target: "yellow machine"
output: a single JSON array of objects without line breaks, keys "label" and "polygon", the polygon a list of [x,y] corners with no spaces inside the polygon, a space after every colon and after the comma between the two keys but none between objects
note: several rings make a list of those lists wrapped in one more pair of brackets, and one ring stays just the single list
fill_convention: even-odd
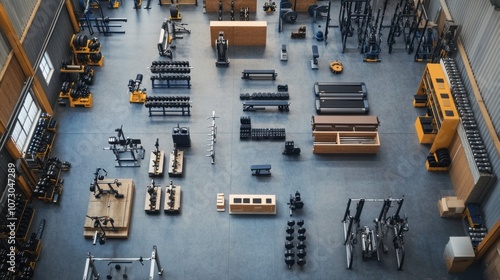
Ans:
[{"label": "yellow machine", "polygon": [[413,103],[415,107],[428,107],[426,115],[417,118],[415,122],[415,126],[420,144],[432,144],[429,157],[427,159],[427,170],[432,171],[446,171],[451,162],[449,154],[447,150],[456,132],[456,128],[459,122],[459,116],[452,97],[449,85],[446,80],[445,74],[440,64],[427,64],[425,71]]},{"label": "yellow machine", "polygon": [[179,11],[178,2],[176,3],[174,3],[174,0],[172,0],[172,4],[170,6],[170,20],[180,20],[182,19],[181,15]]},{"label": "yellow machine", "polygon": [[337,61],[331,61],[329,65],[330,69],[334,74],[338,74],[342,72],[343,70],[343,64],[341,62]]},{"label": "yellow machine", "polygon": [[144,103],[146,100],[147,95],[145,91],[147,90],[145,88],[141,90],[140,86],[142,82],[143,78],[143,74],[137,74],[135,81],[131,79],[130,78],[128,86],[130,94],[130,98],[129,99],[130,103]]}]

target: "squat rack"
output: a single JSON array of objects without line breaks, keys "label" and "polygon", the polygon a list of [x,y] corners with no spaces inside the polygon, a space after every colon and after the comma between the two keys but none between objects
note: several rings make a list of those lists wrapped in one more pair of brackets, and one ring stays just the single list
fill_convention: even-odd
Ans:
[{"label": "squat rack", "polygon": [[[380,260],[379,250],[387,251],[383,241],[387,234],[389,228],[393,229],[394,233],[393,243],[396,252],[397,262],[397,269],[402,270],[404,259],[404,241],[403,243],[404,232],[408,231],[408,223],[406,217],[400,218],[400,212],[404,199],[404,195],[401,199],[395,199],[390,197],[387,199],[349,199],[347,205],[345,213],[342,221],[344,232],[344,244],[346,248],[347,269],[352,269],[354,245],[358,243],[357,235],[360,234],[362,235],[362,242],[367,242],[370,246],[363,244],[363,259],[372,258],[376,258]],[[360,218],[365,202],[384,202],[378,218],[374,219],[375,225],[375,231],[370,230],[367,226],[360,230]],[[395,213],[387,218],[388,211],[394,201],[397,203],[397,208]],[[357,202],[355,215],[351,216],[350,206],[352,202]],[[363,236],[363,234],[369,234],[371,238]]]},{"label": "squat rack", "polygon": [[155,264],[158,271],[158,275],[162,275],[164,271],[160,263],[159,257],[157,251],[157,247],[158,246],[154,245],[152,251],[151,257],[147,258],[140,257],[136,258],[99,258],[92,256],[90,252],[87,253],[87,257],[84,271],[83,280],[99,280],[99,273],[98,273],[94,263],[96,261],[109,261],[108,265],[112,263],[118,263],[138,261],[143,265],[143,261],[151,261],[150,268],[149,280],[154,280]]}]

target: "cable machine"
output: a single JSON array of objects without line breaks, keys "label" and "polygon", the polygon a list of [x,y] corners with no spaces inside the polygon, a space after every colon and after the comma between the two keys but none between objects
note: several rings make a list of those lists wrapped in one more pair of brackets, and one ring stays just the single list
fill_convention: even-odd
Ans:
[{"label": "cable machine", "polygon": [[206,150],[210,153],[206,156],[211,157],[211,164],[214,164],[215,162],[215,153],[214,146],[216,142],[217,128],[215,121],[216,118],[220,118],[215,116],[215,112],[214,110],[212,116],[207,118],[208,119],[212,119],[212,124],[209,126],[208,127],[210,130],[210,134],[207,135],[211,138],[207,139],[210,143],[207,145],[210,147],[209,150]]},{"label": "cable machine", "polygon": [[[126,33],[122,30],[111,30],[111,28],[116,27],[121,27],[121,24],[110,24],[110,22],[127,22],[127,18],[110,18],[105,16],[101,5],[98,0],[79,0],[80,6],[83,11],[83,17],[79,18],[80,27],[83,31],[85,27],[88,27],[90,36],[94,34],[93,27],[96,27],[99,33],[101,33],[105,36],[109,36],[113,33]],[[98,17],[91,17],[92,12],[90,11],[91,9],[98,10]]]},{"label": "cable machine", "polygon": [[160,263],[156,245],[154,245],[152,250],[151,257],[147,258],[142,257],[134,258],[98,258],[92,255],[88,252],[84,271],[83,280],[98,280],[100,276],[95,265],[95,261],[103,261],[108,262],[108,265],[115,263],[131,263],[135,261],[139,261],[143,266],[145,261],[151,261],[150,267],[150,271],[148,280],[153,280],[155,273],[155,266],[158,271],[158,275],[162,275],[164,271]]},{"label": "cable machine", "polygon": [[[400,199],[395,199],[391,198],[385,199],[349,199],[345,213],[342,221],[344,232],[344,244],[346,248],[347,268],[352,269],[354,250],[355,245],[358,243],[358,235],[360,236],[362,251],[362,260],[376,259],[380,262],[380,251],[381,249],[385,254],[388,250],[384,243],[384,241],[388,235],[390,229],[393,233],[393,245],[396,253],[397,261],[397,269],[401,271],[404,261],[404,256],[405,252],[404,245],[404,234],[408,229],[407,217],[401,218],[400,213],[401,208],[404,201],[404,196]],[[364,206],[365,202],[382,202],[383,205],[378,217],[374,219],[375,225],[373,229],[368,226],[360,227],[360,219]],[[393,215],[388,216],[389,209],[391,208],[393,203],[397,203],[397,209]],[[357,202],[355,215],[352,217],[350,208],[352,202]]]},{"label": "cable machine", "polygon": [[368,18],[371,13],[371,7],[370,0],[342,0],[339,15],[339,25],[341,33],[342,43],[342,53],[344,53],[346,49],[346,45],[348,37],[353,37],[355,31],[354,29],[356,26],[357,30],[356,30],[358,37],[358,48],[362,46],[362,44],[367,23],[368,23]]}]

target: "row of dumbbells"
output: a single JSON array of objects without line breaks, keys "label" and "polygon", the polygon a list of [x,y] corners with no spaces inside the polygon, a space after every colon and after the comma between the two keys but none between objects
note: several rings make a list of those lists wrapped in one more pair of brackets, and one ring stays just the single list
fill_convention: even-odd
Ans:
[{"label": "row of dumbbells", "polygon": [[46,117],[40,117],[35,128],[34,132],[27,150],[29,154],[34,154],[45,151],[47,146],[50,142],[52,136],[46,129],[51,126],[52,122]]},{"label": "row of dumbbells", "polygon": [[288,100],[289,98],[289,93],[287,92],[255,92],[251,94],[249,93],[240,93],[240,100]]},{"label": "row of dumbbells", "polygon": [[263,139],[283,140],[287,137],[286,136],[285,128],[252,128],[251,131],[251,138],[256,140]]},{"label": "row of dumbbells", "polygon": [[166,65],[170,66],[185,67],[189,67],[189,61],[152,61],[152,63],[151,67]]},{"label": "row of dumbbells", "polygon": [[[305,242],[306,238],[305,234],[306,230],[303,225],[304,225],[304,221],[300,220],[295,223],[295,220],[289,220],[287,223],[286,233],[285,252],[285,264],[290,268],[296,263],[300,266],[306,265],[306,250],[305,252],[306,246]],[[299,226],[297,233],[297,238],[298,242],[294,243],[295,225]],[[296,261],[295,255],[298,259]]]},{"label": "row of dumbbells", "polygon": [[151,76],[150,80],[191,80],[191,79],[190,75],[181,75],[170,74],[166,75],[155,75]]},{"label": "row of dumbbells", "polygon": [[191,107],[190,101],[147,101],[145,103],[145,107],[148,108],[187,108]]},{"label": "row of dumbbells", "polygon": [[247,139],[251,137],[251,120],[250,116],[243,116],[241,117],[240,118],[240,139]]},{"label": "row of dumbbells", "polygon": [[171,65],[156,65],[150,67],[150,71],[155,74],[158,73],[168,73],[185,74],[189,74],[191,70],[190,68],[186,67],[182,67]]},{"label": "row of dumbbells", "polygon": [[491,164],[485,148],[485,146],[479,132],[477,123],[474,117],[473,111],[469,101],[467,92],[460,75],[458,68],[454,59],[450,58],[445,58],[443,61],[446,71],[450,80],[450,85],[453,97],[462,121],[463,126],[465,129],[467,139],[472,150],[476,166],[480,172],[492,172]]},{"label": "row of dumbbells", "polygon": [[173,101],[177,102],[182,101],[189,101],[191,97],[187,96],[147,96],[146,99],[146,101]]},{"label": "row of dumbbells", "polygon": [[20,238],[24,238],[29,230],[30,222],[32,217],[34,213],[34,209],[30,206],[26,206],[18,222],[16,234],[16,237]]}]

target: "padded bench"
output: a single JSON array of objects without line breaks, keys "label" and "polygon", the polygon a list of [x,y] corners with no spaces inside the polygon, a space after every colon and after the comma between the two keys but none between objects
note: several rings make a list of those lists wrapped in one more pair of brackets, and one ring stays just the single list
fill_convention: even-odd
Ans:
[{"label": "padded bench", "polygon": [[256,165],[251,165],[252,176],[253,175],[269,175],[271,174],[270,169],[271,169],[271,165],[269,164],[260,164]]},{"label": "padded bench", "polygon": [[276,70],[243,70],[242,75],[242,79],[265,79],[270,78],[275,81],[277,74],[275,71]]},{"label": "padded bench", "polygon": [[243,111],[249,111],[264,110],[266,109],[261,107],[270,106],[277,106],[280,112],[281,111],[289,111],[290,102],[286,101],[278,100],[250,100],[242,102],[243,106]]}]

